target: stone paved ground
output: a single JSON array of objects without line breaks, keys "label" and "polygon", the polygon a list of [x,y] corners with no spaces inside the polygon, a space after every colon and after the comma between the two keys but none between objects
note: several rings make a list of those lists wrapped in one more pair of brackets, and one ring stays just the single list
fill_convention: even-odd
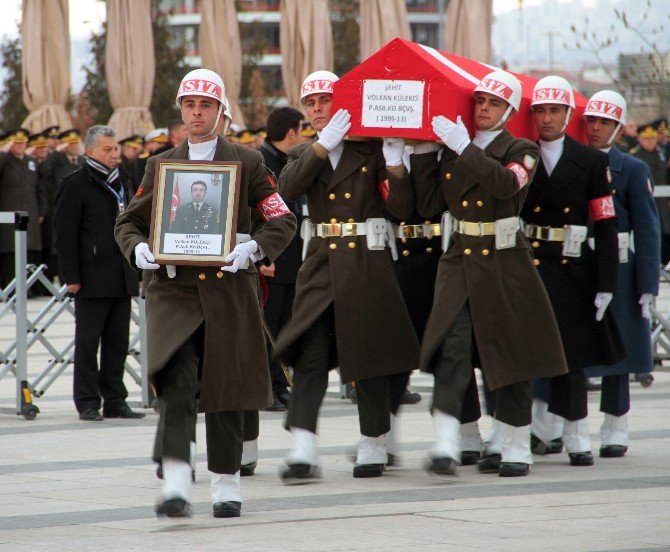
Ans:
[{"label": "stone paved ground", "polygon": [[[670,372],[658,372],[651,388],[632,385],[631,445],[624,459],[598,459],[594,468],[569,467],[566,454],[537,458],[529,477],[508,479],[478,474],[473,466],[462,468],[459,477],[434,479],[421,470],[433,435],[427,409],[432,381],[426,374],[413,376],[412,385],[424,395],[421,404],[405,408],[401,421],[402,464],[378,479],[353,480],[348,455],[357,439],[356,406],[340,398],[334,373],[320,423],[323,481],[317,485],[283,487],[276,476],[291,440],[282,427],[282,413],[261,413],[260,461],[255,477],[243,479],[243,517],[231,521],[212,518],[204,450],[199,450],[194,498],[195,516],[185,521],[156,520],[152,509],[160,487],[149,458],[157,415],[151,411],[140,421],[107,420],[99,423],[78,422],[71,399],[72,376],[69,368],[37,402],[42,412],[31,422],[12,414],[0,414],[0,551],[63,551],[198,550],[255,551],[426,550],[549,551],[670,550]],[[598,393],[590,393],[590,427],[595,451],[599,445]],[[0,379],[0,406],[12,407],[15,387],[10,378]],[[71,334],[71,321],[66,318],[52,329],[54,341],[65,343]],[[49,356],[36,350],[31,357],[31,377]],[[1,320],[0,346],[5,345],[13,330],[11,321]],[[128,379],[131,400],[139,400],[139,387]],[[198,424],[198,440],[204,443],[204,421]],[[491,422],[483,418],[481,425],[486,436]],[[41,302],[30,301],[32,312]]]}]

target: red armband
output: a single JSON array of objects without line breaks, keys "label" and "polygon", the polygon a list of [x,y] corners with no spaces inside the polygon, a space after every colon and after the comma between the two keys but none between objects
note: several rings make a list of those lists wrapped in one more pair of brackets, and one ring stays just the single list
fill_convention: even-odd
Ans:
[{"label": "red armband", "polygon": [[285,203],[279,194],[275,192],[257,204],[258,211],[266,222],[273,218],[282,217],[290,213],[290,211]]},{"label": "red armband", "polygon": [[389,191],[389,180],[385,179],[378,184],[378,189],[385,203],[388,201]]},{"label": "red armband", "polygon": [[519,189],[521,189],[528,184],[529,180],[528,174],[525,168],[520,164],[515,162],[511,162],[506,165],[506,167],[515,173]]},{"label": "red armband", "polygon": [[615,217],[615,209],[612,195],[602,196],[602,197],[589,200],[588,204],[590,217],[594,222]]}]

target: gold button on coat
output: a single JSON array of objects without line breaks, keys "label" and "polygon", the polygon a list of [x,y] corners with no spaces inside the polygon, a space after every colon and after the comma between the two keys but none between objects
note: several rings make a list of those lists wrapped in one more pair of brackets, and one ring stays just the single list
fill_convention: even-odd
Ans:
[{"label": "gold button on coat", "polygon": [[356,247],[356,243],[352,241],[353,242],[349,242],[348,245],[349,248],[352,249]]},{"label": "gold button on coat", "polygon": [[445,175],[445,178],[448,180],[450,180],[452,177],[451,173],[447,172]]},{"label": "gold button on coat", "polygon": [[329,197],[330,200],[334,200],[336,196],[335,195],[334,193],[330,193],[328,197]]},{"label": "gold button on coat", "polygon": [[563,209],[563,213],[566,214],[570,212],[570,208],[568,207],[567,207]]},{"label": "gold button on coat", "polygon": [[541,244],[537,241],[533,241],[531,244],[533,248],[538,248],[540,245]]},{"label": "gold button on coat", "polygon": [[204,273],[200,273],[198,276],[199,279],[201,280],[205,280],[206,276]]},{"label": "gold button on coat", "polygon": [[561,265],[562,264],[564,265],[568,263],[567,259],[562,259],[561,261]]},{"label": "gold button on coat", "polygon": [[331,224],[333,224],[337,223],[337,219],[335,218],[331,218],[330,221]]},{"label": "gold button on coat", "polygon": [[470,248],[466,248],[464,251],[465,256],[466,255],[470,255],[472,251],[471,250]]},{"label": "gold button on coat", "polygon": [[348,192],[344,194],[345,199],[350,199],[352,197],[351,193]]},{"label": "gold button on coat", "polygon": [[355,221],[355,219],[351,218],[350,218],[346,221],[349,223],[354,223]]},{"label": "gold button on coat", "polygon": [[331,243],[330,245],[329,243],[329,247],[332,251],[333,250],[337,248],[337,244],[333,243]]},{"label": "gold button on coat", "polygon": [[487,249],[483,249],[481,253],[485,256],[489,255],[490,251]]},{"label": "gold button on coat", "polygon": [[476,202],[477,206],[482,207],[484,205],[483,201],[479,200]]},{"label": "gold button on coat", "polygon": [[425,249],[426,253],[432,253],[433,249],[432,247],[428,247]]},{"label": "gold button on coat", "polygon": [[467,207],[469,204],[467,200],[463,200],[461,204],[463,207]]},{"label": "gold button on coat", "polygon": [[363,173],[367,173],[368,171],[367,167],[365,166],[364,165],[361,169],[362,174]]},{"label": "gold button on coat", "polygon": [[410,255],[410,254],[409,250],[403,250],[402,253],[403,257],[404,255],[405,257]]},{"label": "gold button on coat", "polygon": [[216,276],[219,280],[220,279],[223,277],[223,272],[219,271],[220,272],[217,272]]},{"label": "gold button on coat", "polygon": [[401,238],[401,242],[404,243],[408,242],[407,241],[407,238]]},{"label": "gold button on coat", "polygon": [[540,260],[538,259],[534,259],[533,262],[534,265],[536,266],[540,265]]},{"label": "gold button on coat", "polygon": [[541,212],[541,207],[539,206],[535,206],[533,210],[536,214],[537,213]]}]

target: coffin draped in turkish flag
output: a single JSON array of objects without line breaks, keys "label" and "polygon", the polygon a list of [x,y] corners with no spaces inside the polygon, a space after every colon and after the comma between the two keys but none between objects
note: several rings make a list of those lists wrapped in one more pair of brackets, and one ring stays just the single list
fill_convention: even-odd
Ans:
[{"label": "coffin draped in turkish flag", "polygon": [[[397,37],[334,83],[333,113],[340,108],[349,109],[352,125],[349,136],[392,137],[425,140],[437,140],[431,128],[432,116],[443,115],[454,121],[460,114],[472,137],[475,131],[472,121],[474,100],[473,91],[483,76],[498,68],[444,52]],[[531,117],[530,100],[536,79],[512,72],[522,83],[522,99],[519,112],[508,122],[507,127],[513,135],[535,141],[538,135]],[[568,134],[579,141],[584,141],[582,114],[587,101],[585,97],[575,92],[576,107],[567,130]]]}]

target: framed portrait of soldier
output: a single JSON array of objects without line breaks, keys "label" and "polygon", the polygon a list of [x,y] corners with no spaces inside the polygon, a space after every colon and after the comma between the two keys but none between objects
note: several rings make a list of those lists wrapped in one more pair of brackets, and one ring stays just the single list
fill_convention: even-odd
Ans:
[{"label": "framed portrait of soldier", "polygon": [[157,164],[154,186],[154,196],[149,243],[157,264],[170,265],[220,266],[227,264],[224,259],[235,247],[241,166],[241,162],[197,161],[182,161],[160,160]]}]

